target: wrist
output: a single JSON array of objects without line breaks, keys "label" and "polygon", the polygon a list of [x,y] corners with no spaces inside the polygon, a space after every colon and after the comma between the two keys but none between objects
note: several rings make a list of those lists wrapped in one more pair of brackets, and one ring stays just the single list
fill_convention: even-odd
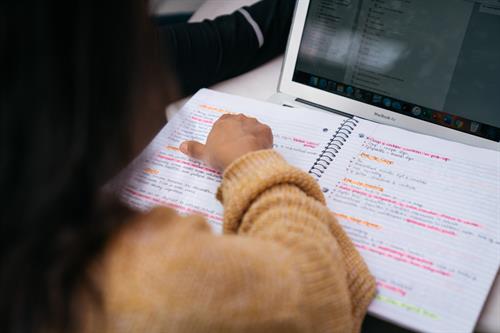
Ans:
[{"label": "wrist", "polygon": [[324,204],[324,197],[316,181],[309,174],[290,165],[275,151],[270,149],[256,151],[246,154],[230,164],[223,174],[223,179],[217,193],[217,198],[224,206],[224,233],[235,233],[238,229],[241,218],[254,200],[261,194],[272,187],[283,184],[288,184],[295,185],[309,196]]}]

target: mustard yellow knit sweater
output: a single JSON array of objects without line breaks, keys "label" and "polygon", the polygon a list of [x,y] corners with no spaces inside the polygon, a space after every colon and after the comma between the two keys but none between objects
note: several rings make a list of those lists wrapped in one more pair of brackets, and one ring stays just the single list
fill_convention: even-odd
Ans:
[{"label": "mustard yellow knit sweater", "polygon": [[214,235],[204,219],[198,216],[180,217],[172,209],[158,208],[145,215],[136,216],[110,243],[103,257],[95,268],[94,275],[103,295],[103,314],[98,318],[89,314],[84,321],[85,331],[118,332],[358,332],[368,305],[375,293],[375,283],[364,262],[326,206],[320,188],[310,176],[286,163],[275,151],[268,150],[248,154],[236,161],[226,170],[217,196],[224,206],[224,236]]}]

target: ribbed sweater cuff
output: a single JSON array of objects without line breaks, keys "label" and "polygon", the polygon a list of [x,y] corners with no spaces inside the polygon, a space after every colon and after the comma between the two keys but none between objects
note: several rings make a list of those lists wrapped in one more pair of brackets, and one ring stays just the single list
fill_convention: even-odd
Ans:
[{"label": "ribbed sweater cuff", "polygon": [[262,193],[271,188],[277,185],[286,184],[295,185],[303,191],[309,196],[325,204],[324,197],[318,185],[314,179],[306,173],[288,164],[278,153],[273,150],[262,150],[246,154],[232,163],[226,170],[223,175],[223,180],[221,185],[218,190],[217,197],[224,206],[224,233],[237,233],[242,217],[255,199]]}]

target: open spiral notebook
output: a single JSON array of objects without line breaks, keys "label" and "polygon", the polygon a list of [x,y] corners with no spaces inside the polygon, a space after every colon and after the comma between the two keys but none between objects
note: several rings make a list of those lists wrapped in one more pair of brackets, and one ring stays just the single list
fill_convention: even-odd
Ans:
[{"label": "open spiral notebook", "polygon": [[162,130],[140,156],[109,185],[129,205],[139,210],[147,210],[156,205],[169,206],[184,214],[200,214],[206,217],[216,233],[221,233],[223,209],[214,197],[222,175],[208,166],[187,157],[177,149],[183,140],[204,141],[214,122],[224,113],[242,113],[256,118],[273,129],[275,149],[291,164],[308,172],[317,179],[326,197],[329,206],[364,258],[377,281],[378,294],[368,309],[371,313],[410,328],[421,331],[469,332],[473,329],[497,272],[500,262],[500,153],[423,135],[357,118],[349,118],[319,110],[289,108],[203,89],[199,91]]}]

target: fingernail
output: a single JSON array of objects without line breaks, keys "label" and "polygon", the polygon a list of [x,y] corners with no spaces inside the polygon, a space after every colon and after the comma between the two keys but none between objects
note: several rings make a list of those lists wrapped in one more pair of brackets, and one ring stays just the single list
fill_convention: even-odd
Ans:
[{"label": "fingernail", "polygon": [[188,144],[187,142],[183,142],[180,146],[179,148],[182,153],[187,154],[188,154]]}]

